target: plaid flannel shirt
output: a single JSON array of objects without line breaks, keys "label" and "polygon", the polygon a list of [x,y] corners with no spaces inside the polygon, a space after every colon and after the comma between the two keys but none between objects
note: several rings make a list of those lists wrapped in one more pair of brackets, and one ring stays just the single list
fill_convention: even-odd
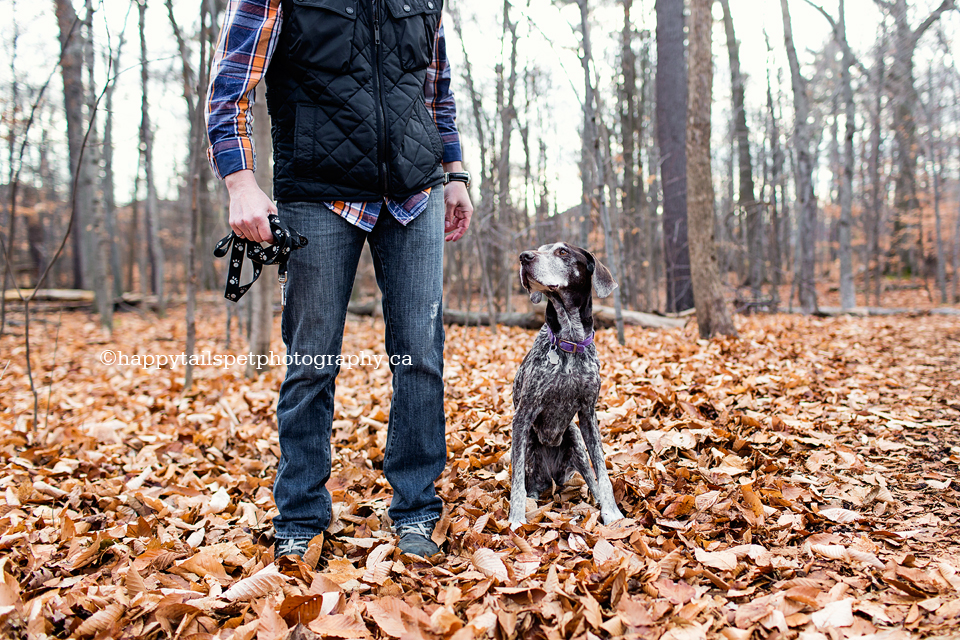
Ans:
[{"label": "plaid flannel shirt", "polygon": [[[206,115],[209,141],[208,160],[219,179],[242,169],[255,169],[256,159],[252,143],[252,107],[256,87],[265,73],[275,50],[282,23],[281,0],[229,0],[213,63],[206,105]],[[456,102],[450,87],[450,74],[442,21],[435,36],[433,61],[428,68],[424,87],[426,106],[432,114],[443,142],[443,163],[454,162],[462,159],[456,120]],[[376,202],[326,202],[326,206],[353,224],[367,231],[373,228],[384,204],[392,215],[405,226],[425,209],[430,189],[398,202],[389,198]]]}]

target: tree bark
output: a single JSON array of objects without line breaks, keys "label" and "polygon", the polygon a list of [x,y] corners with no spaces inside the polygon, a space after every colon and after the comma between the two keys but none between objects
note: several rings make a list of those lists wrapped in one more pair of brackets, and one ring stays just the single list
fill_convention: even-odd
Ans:
[{"label": "tree bark", "polygon": [[597,166],[595,152],[597,136],[594,91],[590,68],[592,61],[592,46],[589,25],[589,0],[577,0],[581,19],[581,42],[582,54],[580,58],[583,72],[584,84],[583,119],[581,158],[580,164],[582,184],[580,246],[589,247],[589,235],[592,224],[592,212],[595,195]]},{"label": "tree bark", "polygon": [[672,313],[694,307],[693,290],[691,284],[687,215],[686,124],[687,100],[687,72],[684,57],[684,31],[683,2],[676,0],[656,0],[657,29],[656,108],[663,204],[663,246],[667,296],[665,308]]},{"label": "tree bark", "polygon": [[839,0],[838,17],[835,19],[822,8],[809,0],[805,0],[824,16],[832,28],[835,40],[841,51],[840,87],[844,108],[845,125],[840,176],[838,187],[841,210],[838,232],[840,268],[840,287],[841,307],[846,310],[856,306],[856,297],[852,261],[852,218],[855,122],[856,112],[851,76],[851,69],[857,61],[847,39],[845,11],[845,0]]},{"label": "tree bark", "polygon": [[[171,25],[180,46],[184,83],[183,93],[191,120],[190,150],[188,156],[188,179],[190,186],[190,206],[187,269],[186,337],[185,352],[191,357],[196,351],[196,301],[199,278],[196,256],[198,239],[201,229],[202,183],[201,172],[206,157],[204,151],[206,136],[202,103],[198,97],[208,82],[206,70],[210,67],[207,58],[210,19],[209,2],[201,3],[200,22],[200,76],[195,86],[186,47],[182,43],[182,37],[172,9],[172,3],[168,0],[167,7]],[[188,362],[185,373],[184,390],[192,386],[194,369],[192,362]]]},{"label": "tree bark", "polygon": [[839,15],[836,32],[842,49],[841,76],[841,88],[843,97],[845,124],[843,142],[843,165],[840,192],[841,213],[839,231],[840,269],[840,284],[841,306],[844,310],[856,307],[856,293],[854,280],[852,256],[852,233],[853,217],[852,213],[854,160],[854,144],[856,109],[851,77],[851,69],[854,63],[854,57],[847,40],[844,0],[839,0]]},{"label": "tree bark", "polygon": [[[16,17],[16,0],[12,1],[12,26],[13,32],[11,40],[9,67],[11,79],[10,90],[10,99],[7,106],[9,110],[5,116],[9,124],[8,146],[7,186],[11,199],[6,203],[8,231],[6,239],[0,237],[0,242],[6,245],[3,255],[2,272],[2,292],[6,292],[10,283],[9,277],[13,272],[16,225],[16,190],[14,184],[17,173],[15,169],[16,157],[16,142],[17,134],[16,127],[17,113],[20,106],[20,89],[17,70],[17,59],[19,35],[19,24]],[[6,296],[0,299],[0,335],[4,334],[6,326]],[[12,285],[19,286],[15,280]]]},{"label": "tree bark", "polygon": [[643,123],[637,108],[637,61],[633,49],[633,36],[634,32],[631,16],[633,0],[623,0],[623,25],[621,34],[620,55],[622,82],[620,89],[620,131],[622,143],[623,167],[623,177],[621,201],[623,220],[624,268],[621,274],[621,283],[624,297],[629,305],[635,308],[639,305],[642,267],[642,228],[641,201],[644,194],[642,160],[639,151],[642,147],[643,135]]},{"label": "tree bark", "polygon": [[122,33],[116,51],[112,54],[111,69],[112,77],[105,93],[105,114],[103,156],[103,181],[104,225],[112,283],[112,293],[115,298],[122,296],[124,290],[123,277],[117,233],[116,218],[116,210],[115,179],[113,165],[113,152],[114,148],[113,133],[114,114],[113,109],[113,101],[116,85],[116,75],[119,71],[120,57],[124,41]]},{"label": "tree bark", "polygon": [[[657,178],[659,165],[655,135],[647,136],[639,135],[637,156],[642,158],[642,148],[646,148],[648,161],[647,165],[650,169],[650,186],[643,192],[640,204],[641,221],[640,234],[645,241],[640,252],[644,284],[644,308],[648,310],[656,309],[659,305],[658,290],[655,273],[660,262],[656,251],[659,246],[657,213],[659,186]],[[651,68],[651,49],[649,35],[642,40],[640,65],[641,85],[637,114],[640,122],[645,122],[649,114],[655,130],[655,118],[651,112],[654,100],[653,75]],[[641,167],[638,163],[638,181],[645,184],[645,177]]]},{"label": "tree bark", "polygon": [[83,288],[87,284],[84,252],[86,227],[90,218],[91,190],[92,182],[89,177],[90,165],[89,154],[81,153],[85,134],[84,117],[83,44],[82,23],[69,0],[54,0],[59,29],[59,38],[61,49],[60,67],[64,91],[64,108],[66,116],[71,185],[76,185],[76,217],[71,240],[73,275],[73,288]]},{"label": "tree bark", "polygon": [[946,277],[946,258],[943,240],[941,206],[942,196],[941,177],[943,169],[941,133],[942,129],[941,114],[941,105],[933,84],[933,69],[929,72],[928,94],[931,103],[925,108],[928,130],[926,142],[926,152],[930,165],[929,173],[932,177],[933,198],[935,225],[936,275],[936,284],[943,304],[948,304],[948,297]]},{"label": "tree bark", "polygon": [[491,143],[487,134],[491,127],[482,108],[482,96],[475,83],[470,58],[467,52],[458,5],[451,4],[449,14],[452,24],[463,49],[463,78],[470,98],[472,118],[475,128],[480,161],[480,195],[472,220],[477,258],[480,268],[481,295],[488,307],[488,313],[492,316],[496,314],[488,264],[494,262],[493,252],[486,249],[495,243],[490,241],[489,232],[485,233],[485,226],[489,220],[495,225],[491,212],[493,208],[486,203],[492,203],[496,196],[493,189],[494,181],[491,177]]},{"label": "tree bark", "polygon": [[723,10],[723,21],[726,35],[731,79],[734,127],[737,140],[739,168],[739,204],[745,214],[748,264],[747,281],[755,298],[759,296],[764,278],[762,204],[756,198],[748,128],[745,105],[745,92],[744,83],[740,68],[739,45],[736,37],[728,0],[719,0]]},{"label": "tree bark", "polygon": [[779,126],[768,69],[767,76],[767,104],[770,127],[769,134],[772,158],[771,167],[771,201],[770,205],[771,219],[769,254],[769,258],[771,273],[772,295],[774,307],[779,304],[779,287],[781,283],[782,266],[780,217],[778,191],[783,195],[783,180],[784,156],[781,144]]},{"label": "tree bark", "polygon": [[[162,316],[165,314],[165,259],[159,231],[160,227],[159,220],[158,201],[153,168],[153,135],[149,112],[148,86],[150,77],[145,36],[145,21],[147,0],[141,0],[138,5],[139,11],[139,27],[141,63],[141,113],[140,140],[146,192],[144,219],[150,268],[150,290],[157,298],[157,313]],[[141,273],[141,279],[146,274]]]},{"label": "tree bark", "polygon": [[708,339],[716,335],[736,336],[737,332],[731,318],[723,293],[723,283],[720,277],[715,234],[714,193],[711,163],[711,121],[713,76],[712,47],[712,0],[691,0],[690,7],[688,71],[689,83],[686,146],[688,181],[687,209],[690,221],[689,229],[691,269],[699,332],[701,338]]},{"label": "tree bark", "polygon": [[90,169],[86,176],[92,181],[88,187],[91,199],[90,217],[83,235],[86,243],[84,248],[91,285],[95,293],[97,311],[101,328],[112,332],[114,297],[107,276],[107,266],[110,238],[105,227],[106,210],[102,195],[93,184],[97,176],[103,147],[98,143],[96,114],[97,108],[97,96],[95,90],[95,58],[93,50],[93,33],[92,26],[93,4],[91,0],[87,0],[85,9],[88,17],[87,32],[85,43],[84,63],[88,76],[86,92],[86,102],[90,130],[87,153],[90,153]]},{"label": "tree bark", "polygon": [[784,35],[791,73],[795,112],[794,136],[796,151],[795,171],[797,198],[799,203],[798,228],[799,251],[798,290],[801,308],[806,314],[815,313],[817,309],[817,295],[815,287],[815,241],[817,204],[813,184],[813,163],[810,149],[811,139],[809,119],[810,111],[806,80],[801,73],[793,37],[791,20],[787,0],[780,0],[783,19]]},{"label": "tree bark", "polygon": [[[603,229],[604,242],[607,264],[612,276],[616,282],[620,281],[623,272],[621,268],[619,234],[611,221],[606,192],[612,170],[612,164],[607,160],[610,156],[610,138],[608,129],[600,122],[598,129],[605,134],[597,138],[598,143],[595,155],[598,161],[598,170],[599,180],[597,188],[599,199],[600,216]],[[621,289],[618,285],[612,293],[615,313],[618,340],[621,345],[625,345],[622,311]],[[602,113],[603,109],[598,97],[597,109]],[[615,192],[611,186],[610,193],[612,197]],[[603,141],[603,148],[599,145]]]},{"label": "tree bark", "polygon": [[896,165],[895,193],[892,238],[890,255],[899,258],[901,274],[909,270],[915,273],[924,256],[913,256],[912,246],[922,242],[918,221],[914,222],[919,210],[916,180],[917,158],[917,137],[916,114],[918,97],[915,85],[914,68],[914,54],[920,38],[941,16],[945,11],[956,9],[955,0],[945,0],[935,9],[915,28],[911,27],[908,17],[908,0],[878,0],[878,4],[894,19],[894,53],[889,77],[891,95],[894,111],[894,126]]},{"label": "tree bark", "polygon": [[958,206],[957,214],[955,220],[953,244],[952,266],[953,272],[951,298],[952,303],[960,302],[960,176],[958,176],[958,192],[957,196]]},{"label": "tree bark", "polygon": [[[271,277],[261,277],[251,289],[252,318],[251,322],[250,353],[261,355],[265,355],[269,352],[273,328],[273,314],[274,284]],[[254,141],[257,157],[256,179],[261,189],[272,199],[272,145],[270,120],[264,97],[261,95],[259,100],[255,100],[253,107],[254,127]],[[269,366],[248,363],[245,374],[249,378],[254,378]]]},{"label": "tree bark", "polygon": [[871,211],[865,222],[868,226],[867,231],[870,246],[867,267],[868,275],[872,275],[872,288],[868,286],[868,295],[872,289],[875,305],[880,307],[882,294],[883,258],[880,247],[881,224],[884,199],[884,185],[881,175],[882,151],[883,94],[886,81],[886,37],[884,36],[879,44],[873,69],[871,73],[871,79],[874,86],[873,107],[871,115],[871,131],[869,140],[870,156],[869,163],[871,202]]}]

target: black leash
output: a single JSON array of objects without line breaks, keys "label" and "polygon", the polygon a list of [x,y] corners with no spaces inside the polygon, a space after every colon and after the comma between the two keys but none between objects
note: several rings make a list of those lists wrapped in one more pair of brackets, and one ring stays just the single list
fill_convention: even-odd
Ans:
[{"label": "black leash", "polygon": [[[274,243],[264,248],[259,243],[249,239],[242,238],[233,232],[219,241],[214,250],[214,256],[218,258],[225,256],[232,245],[224,297],[235,302],[242,297],[259,277],[264,265],[278,264],[278,277],[281,287],[281,304],[285,303],[285,285],[287,277],[287,263],[291,251],[307,246],[309,240],[291,228],[282,225],[278,216],[273,215],[268,218],[274,238]],[[240,280],[242,265],[245,252],[253,264],[253,277],[249,283],[241,285]]]}]

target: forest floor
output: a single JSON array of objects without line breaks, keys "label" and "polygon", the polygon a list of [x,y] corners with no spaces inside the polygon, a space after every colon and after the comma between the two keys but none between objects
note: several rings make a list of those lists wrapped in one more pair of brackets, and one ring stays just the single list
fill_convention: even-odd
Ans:
[{"label": "forest floor", "polygon": [[[390,394],[387,366],[345,368],[338,379],[332,479],[336,518],[323,540],[316,538],[305,561],[274,560],[270,544],[271,484],[279,453],[274,411],[282,368],[247,380],[240,365],[197,367],[195,386],[183,393],[184,367],[145,368],[102,363],[105,350],[130,356],[180,354],[185,340],[183,312],[176,308],[166,319],[119,313],[112,336],[106,337],[85,313],[48,313],[31,319],[31,358],[39,408],[37,424],[26,370],[22,319],[0,343],[0,637],[225,638],[503,638],[634,637],[685,640],[704,638],[845,638],[960,637],[960,321],[954,317],[920,315],[865,318],[766,315],[737,318],[740,340],[697,341],[694,323],[677,330],[628,329],[625,347],[610,329],[597,333],[604,382],[598,409],[616,496],[627,520],[604,527],[581,480],[542,497],[517,534],[506,526],[510,480],[501,458],[509,451],[513,376],[534,332],[508,328],[447,327],[445,363],[448,466],[437,485],[447,507],[436,533],[448,554],[435,563],[399,554],[384,517],[391,495],[381,472]],[[222,305],[201,307],[198,353],[239,355],[243,347],[225,344]],[[379,318],[349,318],[343,354],[381,354],[383,327]]]}]

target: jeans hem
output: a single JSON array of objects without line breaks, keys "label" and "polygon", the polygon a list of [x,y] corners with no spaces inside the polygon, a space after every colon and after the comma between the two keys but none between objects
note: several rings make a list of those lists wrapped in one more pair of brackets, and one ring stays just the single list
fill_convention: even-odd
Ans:
[{"label": "jeans hem", "polygon": [[441,516],[438,514],[426,514],[421,516],[417,516],[400,522],[394,522],[393,525],[394,530],[397,530],[402,527],[412,525],[438,522]]},{"label": "jeans hem", "polygon": [[279,540],[309,540],[318,535],[326,533],[322,531],[320,532],[287,532],[281,533],[277,531],[274,535],[274,539]]}]

